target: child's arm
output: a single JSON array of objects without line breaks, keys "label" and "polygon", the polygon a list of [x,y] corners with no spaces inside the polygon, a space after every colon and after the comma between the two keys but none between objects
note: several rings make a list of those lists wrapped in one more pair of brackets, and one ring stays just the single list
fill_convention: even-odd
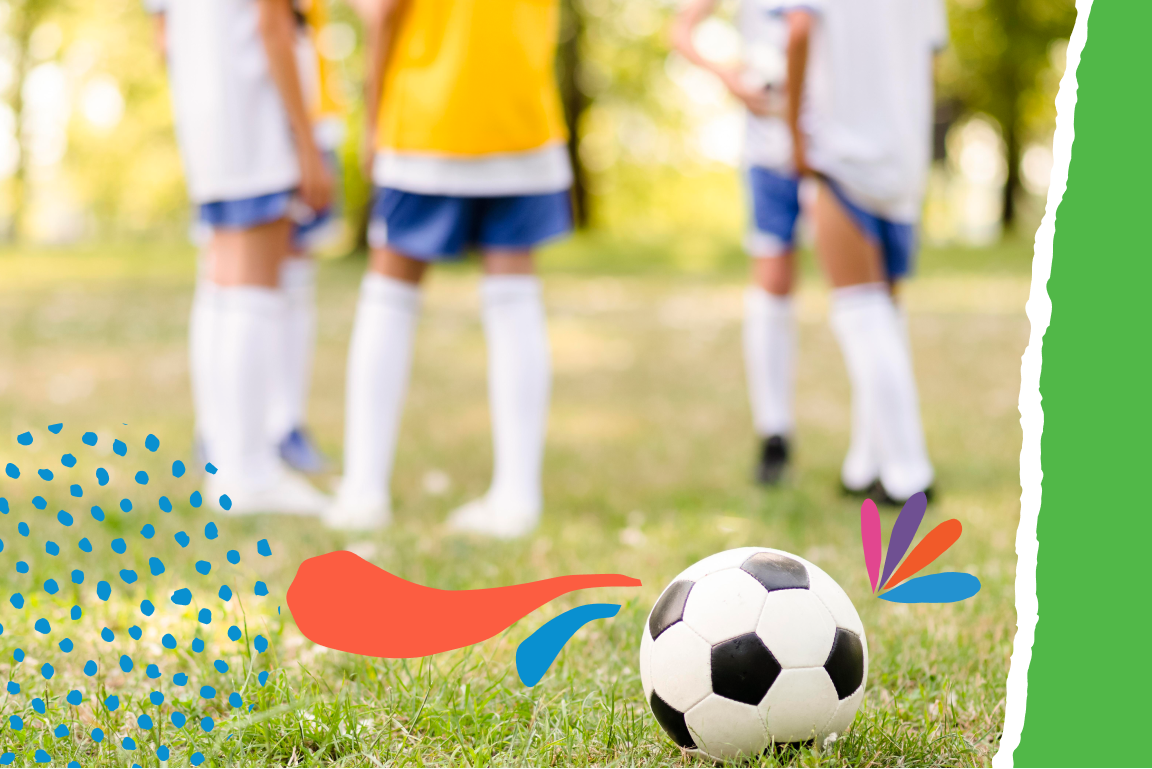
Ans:
[{"label": "child's arm", "polygon": [[299,194],[304,203],[315,211],[322,211],[331,205],[333,181],[316,144],[300,81],[295,51],[296,27],[289,0],[259,0],[259,28],[269,63],[270,74],[277,87],[286,110],[290,126],[296,145],[301,174]]},{"label": "child's arm", "polygon": [[154,39],[155,45],[162,58],[165,57],[167,52],[166,15],[162,12],[153,14],[154,34]]},{"label": "child's arm", "polygon": [[367,122],[364,140],[364,159],[370,177],[382,95],[384,73],[397,25],[405,0],[377,0],[365,4],[364,20],[368,35],[368,76],[365,82],[365,106]]},{"label": "child's arm", "polygon": [[787,15],[789,33],[786,53],[787,69],[787,101],[786,120],[791,133],[793,142],[794,164],[796,173],[802,175],[811,173],[806,161],[806,143],[799,127],[799,118],[805,82],[812,22],[811,12],[803,10],[792,10]]},{"label": "child's arm", "polygon": [[695,46],[693,34],[698,25],[708,18],[714,11],[718,0],[687,0],[675,20],[671,32],[671,42],[676,51],[689,61],[717,76],[731,93],[745,105],[754,114],[763,115],[770,114],[772,110],[767,89],[748,88],[741,79],[742,69],[723,66],[704,57]]}]

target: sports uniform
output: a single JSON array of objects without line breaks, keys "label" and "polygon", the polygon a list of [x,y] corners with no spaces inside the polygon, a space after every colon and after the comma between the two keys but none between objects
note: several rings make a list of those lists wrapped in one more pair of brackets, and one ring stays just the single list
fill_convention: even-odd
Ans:
[{"label": "sports uniform", "polygon": [[[287,218],[301,177],[298,156],[283,98],[273,79],[260,22],[261,4],[254,0],[164,0],[155,10],[164,13],[165,42],[175,123],[190,197],[198,209],[198,219],[210,229],[246,231]],[[287,310],[287,298],[279,289],[258,284],[217,285],[203,276],[197,287],[190,324],[190,354],[198,427],[206,456],[220,469],[207,480],[213,505],[227,492],[232,513],[255,512],[316,513],[327,503],[326,497],[284,467],[268,434],[268,395]]]},{"label": "sports uniform", "polygon": [[412,258],[434,260],[459,257],[470,247],[529,249],[571,230],[570,188],[573,179],[566,148],[567,135],[553,71],[558,5],[550,0],[412,0],[398,31],[384,79],[373,176],[376,189],[369,243],[391,248]]},{"label": "sports uniform", "polygon": [[809,165],[820,174],[863,231],[881,245],[889,279],[904,277],[913,269],[917,246],[915,230],[919,223],[931,154],[931,130],[933,110],[933,55],[948,44],[947,18],[941,0],[805,0],[797,6],[810,11],[818,18],[812,34],[810,60],[800,124],[808,142],[807,157]]},{"label": "sports uniform", "polygon": [[[913,266],[916,249],[915,229],[919,221],[931,152],[933,93],[933,54],[947,43],[947,25],[942,0],[804,0],[793,7],[814,17],[799,128],[806,138],[806,160],[857,226],[879,249],[889,282],[907,275]],[[840,474],[846,488],[862,491],[879,482],[881,495],[898,501],[930,488],[935,474],[926,450],[907,335],[901,315],[884,282],[840,287],[832,293],[831,320],[852,384],[852,440]]]},{"label": "sports uniform", "polygon": [[[470,249],[480,249],[495,258],[503,251],[524,252],[571,230],[570,184],[573,179],[566,148],[567,135],[553,71],[559,9],[557,0],[407,0],[397,20],[382,80],[373,175],[376,188],[368,240],[374,249],[425,262],[459,258]],[[545,318],[539,280],[531,274],[485,275],[481,285],[484,330],[487,342],[494,453],[493,482],[484,496],[453,512],[448,522],[453,529],[504,537],[520,536],[535,527],[542,510],[541,469],[551,378]],[[420,299],[418,285],[371,271],[364,278],[349,354],[346,404],[345,471],[335,503],[324,518],[337,528],[372,528],[390,521],[389,487]]]}]

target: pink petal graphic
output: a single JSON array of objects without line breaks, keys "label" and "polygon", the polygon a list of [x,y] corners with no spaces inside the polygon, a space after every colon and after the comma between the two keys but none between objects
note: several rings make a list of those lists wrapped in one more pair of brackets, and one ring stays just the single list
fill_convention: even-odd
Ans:
[{"label": "pink petal graphic", "polygon": [[866,565],[873,593],[877,588],[881,555],[881,526],[879,514],[875,503],[870,499],[866,499],[861,505],[861,535]]}]

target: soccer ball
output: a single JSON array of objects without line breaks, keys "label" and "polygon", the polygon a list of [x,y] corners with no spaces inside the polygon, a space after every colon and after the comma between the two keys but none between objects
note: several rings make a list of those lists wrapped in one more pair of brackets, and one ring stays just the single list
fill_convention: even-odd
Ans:
[{"label": "soccer ball", "polygon": [[817,740],[820,745],[829,735],[842,733],[852,722],[864,696],[868,659],[865,630],[851,601],[841,587],[821,569],[797,556],[768,548],[747,547],[715,554],[686,569],[664,590],[645,623],[640,650],[640,670],[645,696],[658,722],[678,746],[721,760],[757,756],[771,745]]}]

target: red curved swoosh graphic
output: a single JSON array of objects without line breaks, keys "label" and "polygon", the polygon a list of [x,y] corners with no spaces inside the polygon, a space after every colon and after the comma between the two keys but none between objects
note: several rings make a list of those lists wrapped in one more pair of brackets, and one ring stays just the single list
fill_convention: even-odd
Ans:
[{"label": "red curved swoosh graphic", "polygon": [[498,634],[529,613],[568,592],[594,587],[638,587],[641,581],[623,575],[609,574],[563,576],[531,583],[483,589],[455,591],[430,588],[400,578],[345,550],[306,559],[300,566],[287,594],[287,604],[299,629],[311,641],[327,648],[373,657],[392,658],[420,657],[472,645]]}]

